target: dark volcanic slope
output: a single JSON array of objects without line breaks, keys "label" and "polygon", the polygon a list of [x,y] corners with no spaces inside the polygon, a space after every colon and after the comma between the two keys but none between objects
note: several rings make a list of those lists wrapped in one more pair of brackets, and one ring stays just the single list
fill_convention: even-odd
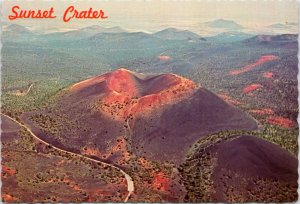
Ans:
[{"label": "dark volcanic slope", "polygon": [[133,135],[132,133],[133,146],[137,149],[136,151],[146,157],[156,160],[171,160],[175,161],[179,158],[183,158],[190,145],[192,145],[198,139],[203,136],[223,130],[252,130],[257,128],[256,122],[247,116],[241,111],[234,107],[229,105],[214,94],[204,88],[200,88],[188,98],[170,106],[165,107],[163,111],[153,111],[151,115],[147,117],[137,117],[132,123]]},{"label": "dark volcanic slope", "polygon": [[[44,135],[46,140],[53,140],[62,144],[67,147],[105,159],[117,160],[121,163],[129,159],[133,154],[155,160],[181,161],[184,157],[186,150],[200,137],[220,130],[233,129],[253,130],[257,128],[256,122],[239,110],[223,101],[214,94],[203,88],[197,86],[194,82],[173,74],[163,74],[155,76],[146,76],[122,69],[80,82],[72,86],[59,100],[56,106],[49,114],[44,113],[32,119],[41,125],[48,134]],[[50,124],[54,124],[54,129]]]},{"label": "dark volcanic slope", "polygon": [[[190,189],[190,194],[186,198],[187,201],[206,201],[211,200],[219,202],[289,202],[297,200],[297,183],[298,175],[297,171],[298,163],[297,159],[292,154],[276,145],[253,136],[233,136],[229,139],[221,139],[213,141],[212,137],[208,142],[201,144],[196,152],[192,157],[188,159],[185,165],[185,176],[189,175],[198,174],[193,182],[199,183],[198,188]],[[207,172],[206,178],[202,177],[200,172]],[[204,190],[203,195],[197,194],[200,189]],[[192,195],[196,195],[194,198]]]}]

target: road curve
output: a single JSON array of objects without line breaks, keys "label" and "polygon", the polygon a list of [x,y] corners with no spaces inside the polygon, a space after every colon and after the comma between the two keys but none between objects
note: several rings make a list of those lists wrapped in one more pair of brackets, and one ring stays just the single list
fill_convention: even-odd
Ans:
[{"label": "road curve", "polygon": [[53,145],[48,143],[40,138],[31,131],[30,128],[29,128],[21,123],[15,119],[9,116],[2,113],[0,114],[8,118],[16,123],[20,126],[24,128],[36,139],[42,143],[48,146],[51,146],[52,148],[62,152],[77,156],[97,163],[100,163],[104,165],[109,166],[121,172],[124,176],[127,182],[127,187],[128,193],[124,201],[125,202],[127,202],[130,196],[134,191],[134,184],[132,179],[128,174],[118,167],[111,164],[96,160],[83,155],[67,151],[54,146]]},{"label": "road curve", "polygon": [[34,84],[33,82],[29,87],[28,89],[24,95],[24,96],[28,94],[32,88]]}]

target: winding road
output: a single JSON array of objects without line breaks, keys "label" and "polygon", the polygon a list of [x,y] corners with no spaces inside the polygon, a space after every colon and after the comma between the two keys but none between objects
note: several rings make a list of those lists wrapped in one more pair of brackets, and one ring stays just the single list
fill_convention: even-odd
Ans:
[{"label": "winding road", "polygon": [[29,87],[25,94],[26,95],[29,93],[32,88],[34,84],[32,83]]},{"label": "winding road", "polygon": [[124,201],[125,202],[127,202],[131,195],[134,191],[134,184],[132,179],[128,174],[118,167],[111,164],[96,160],[83,155],[67,151],[54,146],[53,145],[48,143],[40,138],[30,130],[31,129],[21,123],[15,119],[9,116],[2,113],[0,114],[8,118],[16,123],[20,126],[24,128],[36,139],[40,142],[48,146],[51,146],[52,148],[62,152],[66,153],[83,158],[89,160],[93,162],[100,163],[104,165],[109,166],[121,172],[124,176],[127,182],[127,187],[128,193]]}]

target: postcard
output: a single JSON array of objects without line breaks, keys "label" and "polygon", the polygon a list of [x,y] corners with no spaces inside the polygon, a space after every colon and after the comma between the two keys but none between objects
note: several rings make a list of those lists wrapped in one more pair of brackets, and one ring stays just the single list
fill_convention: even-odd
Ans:
[{"label": "postcard", "polygon": [[298,1],[226,0],[52,0],[3,0],[2,4],[1,57],[1,160],[2,203],[111,203],[115,202],[144,203],[180,202],[193,203],[222,202],[231,203],[254,202],[294,202],[298,200],[298,99]]}]

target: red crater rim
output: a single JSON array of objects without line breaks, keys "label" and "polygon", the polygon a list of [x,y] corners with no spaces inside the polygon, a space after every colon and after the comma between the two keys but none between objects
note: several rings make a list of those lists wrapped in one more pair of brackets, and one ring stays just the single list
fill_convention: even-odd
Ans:
[{"label": "red crater rim", "polygon": [[99,87],[98,91],[99,95],[103,95],[101,98],[101,103],[99,104],[100,110],[116,118],[120,119],[128,117],[130,115],[135,115],[141,113],[146,113],[164,105],[172,103],[183,99],[195,90],[199,86],[192,81],[174,74],[145,75],[136,73],[123,68],[122,68],[115,71],[80,82],[71,87],[71,92],[78,93],[92,87]]}]

